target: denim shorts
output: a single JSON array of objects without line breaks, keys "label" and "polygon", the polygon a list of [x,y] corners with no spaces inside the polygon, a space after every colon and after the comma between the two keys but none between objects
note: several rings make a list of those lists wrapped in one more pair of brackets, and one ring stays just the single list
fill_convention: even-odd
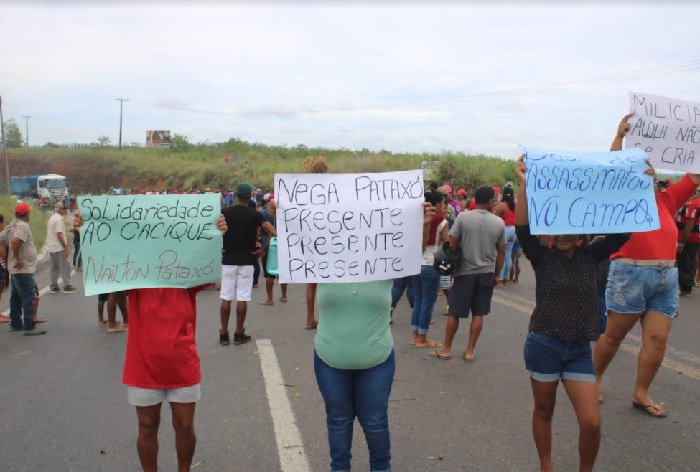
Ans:
[{"label": "denim shorts", "polygon": [[567,380],[587,382],[596,382],[595,378],[591,347],[589,342],[577,343],[570,343],[551,336],[543,335],[530,332],[527,337],[524,348],[525,365],[532,379],[542,382],[555,382],[561,380]]},{"label": "denim shorts", "polygon": [[679,299],[678,270],[674,267],[646,266],[622,263],[614,260],[611,262],[606,290],[606,303],[607,309],[622,314],[635,314],[647,311],[653,311],[670,318],[676,318]]}]

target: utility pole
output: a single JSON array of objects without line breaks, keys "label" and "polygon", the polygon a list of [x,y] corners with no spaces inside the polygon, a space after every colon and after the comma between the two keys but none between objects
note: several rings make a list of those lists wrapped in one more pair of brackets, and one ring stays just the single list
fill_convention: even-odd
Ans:
[{"label": "utility pole", "polygon": [[6,184],[7,188],[8,195],[11,195],[10,178],[9,166],[5,136],[4,118],[2,111],[2,99],[0,96],[0,134],[2,138],[3,152],[5,163]]},{"label": "utility pole", "polygon": [[25,134],[26,142],[25,147],[29,148],[29,134],[28,127],[29,119],[33,117],[32,116],[28,116],[22,115],[26,122],[25,130]]},{"label": "utility pole", "polygon": [[115,98],[115,100],[120,101],[120,113],[119,134],[119,148],[121,151],[122,145],[122,133],[123,113],[123,102],[127,101],[128,103],[129,99],[128,98],[124,99],[125,98]]}]

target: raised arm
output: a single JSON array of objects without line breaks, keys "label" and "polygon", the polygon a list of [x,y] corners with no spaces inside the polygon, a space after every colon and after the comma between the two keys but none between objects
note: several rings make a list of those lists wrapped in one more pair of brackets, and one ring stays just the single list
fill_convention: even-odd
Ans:
[{"label": "raised arm", "polygon": [[516,208],[515,213],[516,235],[523,249],[525,256],[530,260],[534,267],[542,256],[545,250],[544,246],[540,244],[538,239],[530,233],[529,225],[528,206],[526,187],[526,176],[527,168],[524,162],[525,155],[521,155],[516,164],[516,175],[519,181]]},{"label": "raised arm", "polygon": [[629,114],[625,115],[619,123],[616,135],[611,145],[610,151],[618,151],[623,149],[623,140],[630,128],[630,124],[628,123],[628,119],[634,115],[634,112]]}]

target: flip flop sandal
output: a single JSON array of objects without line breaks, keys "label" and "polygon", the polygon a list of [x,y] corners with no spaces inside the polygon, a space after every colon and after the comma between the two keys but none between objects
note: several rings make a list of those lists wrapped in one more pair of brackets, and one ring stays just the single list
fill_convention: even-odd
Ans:
[{"label": "flip flop sandal", "polygon": [[[658,408],[660,404],[656,403],[649,405],[645,405],[641,403],[633,402],[632,403],[633,408],[643,412],[653,417],[658,418],[663,418],[667,417],[667,411],[662,411]],[[650,411],[651,408],[654,411]]]},{"label": "flip flop sandal", "polygon": [[446,356],[442,355],[437,351],[432,351],[429,355],[440,360],[447,360],[451,359],[451,356]]}]

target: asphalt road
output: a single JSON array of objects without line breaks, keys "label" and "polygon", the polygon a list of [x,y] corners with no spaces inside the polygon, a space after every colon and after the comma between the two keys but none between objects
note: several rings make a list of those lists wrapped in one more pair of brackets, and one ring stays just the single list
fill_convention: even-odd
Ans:
[{"label": "asphalt road", "polygon": [[[126,335],[97,327],[96,298],[80,295],[44,294],[39,313],[47,319],[48,335],[28,338],[9,331],[8,325],[0,326],[0,372],[2,399],[0,403],[0,472],[136,471],[140,469],[135,447],[137,426],[134,408],[127,404],[121,373]],[[439,472],[475,471],[508,472],[539,470],[530,428],[532,397],[522,358],[522,346],[534,297],[534,277],[525,261],[521,284],[498,291],[476,352],[478,361],[467,364],[458,355],[467,342],[466,324],[457,334],[453,360],[442,361],[431,358],[428,351],[409,346],[409,310],[405,298],[398,307],[393,328],[397,358],[397,369],[390,406],[394,471]],[[196,424],[198,442],[193,471],[231,472],[306,471],[295,463],[306,457],[309,471],[329,471],[323,404],[315,382],[312,364],[313,332],[304,330],[305,311],[304,286],[290,286],[288,303],[277,302],[273,308],[259,305],[265,293],[261,285],[249,306],[247,328],[255,341],[245,345],[223,347],[218,344],[218,292],[209,291],[199,294],[198,342],[203,372],[203,396],[197,407]],[[681,316],[673,326],[666,363],[658,375],[651,394],[668,408],[669,417],[659,421],[631,408],[630,399],[640,339],[636,329],[613,361],[605,387],[606,400],[602,407],[604,434],[596,470],[604,471],[696,471],[700,469],[700,356],[697,294],[681,300]],[[577,471],[577,428],[575,416],[562,388],[554,420],[554,458],[556,471]],[[175,471],[174,443],[169,411],[165,405],[161,429],[160,458],[162,471]],[[275,356],[283,378],[266,387],[260,350]],[[365,442],[356,423],[353,471],[369,471]],[[430,335],[442,341],[445,319],[441,314],[446,301],[440,297]],[[266,388],[284,390],[280,402],[290,404],[295,420],[286,422],[279,412],[280,398]],[[299,429],[300,439],[284,435]],[[0,303],[5,309],[9,297],[6,292]],[[39,275],[40,286],[46,285],[46,274]],[[256,342],[270,339],[271,349]]]}]

